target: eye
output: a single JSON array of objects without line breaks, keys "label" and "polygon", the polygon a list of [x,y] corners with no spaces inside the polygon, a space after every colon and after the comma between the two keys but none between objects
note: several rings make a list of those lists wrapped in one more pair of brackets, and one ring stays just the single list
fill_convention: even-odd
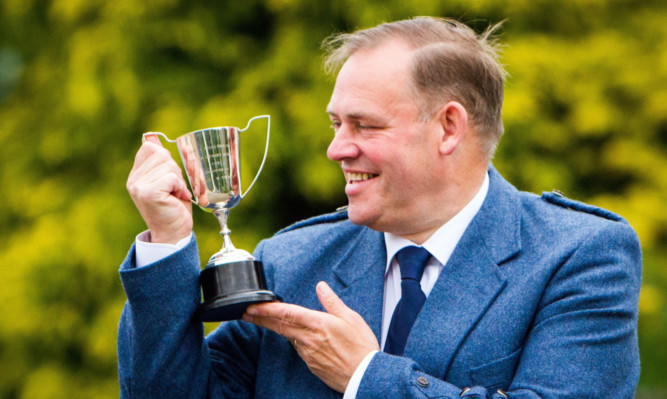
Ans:
[{"label": "eye", "polygon": [[357,127],[359,130],[373,130],[380,129],[380,127],[378,126],[365,124],[363,123],[359,123],[358,122]]}]

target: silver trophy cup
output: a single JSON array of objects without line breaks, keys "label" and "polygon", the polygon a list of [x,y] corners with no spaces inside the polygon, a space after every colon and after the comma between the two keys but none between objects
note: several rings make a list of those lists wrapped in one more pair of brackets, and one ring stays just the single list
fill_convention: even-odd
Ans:
[{"label": "silver trophy cup", "polygon": [[[227,221],[229,210],[245,197],[256,181],[264,165],[268,150],[270,131],[270,115],[252,117],[244,129],[233,127],[216,127],[191,132],[171,140],[161,133],[150,132],[143,135],[157,135],[172,143],[176,143],[193,197],[193,202],[216,216],[220,224],[223,243],[221,250],[212,256],[200,275],[200,283],[204,299],[198,310],[200,321],[219,321],[240,319],[249,304],[271,301],[278,299],[276,295],[267,289],[262,263],[258,261],[247,251],[235,248],[231,241]],[[256,176],[246,191],[242,192],[239,155],[239,133],[246,131],[252,122],[258,119],[267,119],[267,136],[264,156]]]}]

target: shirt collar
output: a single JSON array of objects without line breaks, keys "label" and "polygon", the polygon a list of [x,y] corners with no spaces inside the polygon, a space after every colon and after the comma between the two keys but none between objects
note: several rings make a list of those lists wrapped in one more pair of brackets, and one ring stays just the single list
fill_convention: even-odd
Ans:
[{"label": "shirt collar", "polygon": [[[445,265],[466,229],[481,207],[487,195],[489,186],[489,177],[487,172],[480,188],[476,194],[466,206],[453,217],[438,229],[422,246],[427,249],[440,264]],[[411,241],[390,233],[385,232],[384,236],[387,255],[386,273],[394,256],[399,250],[407,246],[416,245]]]}]

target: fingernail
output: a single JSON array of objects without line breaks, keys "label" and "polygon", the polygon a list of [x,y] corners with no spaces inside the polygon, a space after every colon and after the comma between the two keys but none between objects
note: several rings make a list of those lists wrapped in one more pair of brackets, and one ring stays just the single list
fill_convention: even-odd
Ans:
[{"label": "fingernail", "polygon": [[246,313],[249,315],[257,315],[258,313],[257,309],[253,306],[251,306],[246,309]]},{"label": "fingernail", "polygon": [[322,281],[321,281],[317,284],[316,288],[317,292],[318,290],[320,294],[325,296],[330,294],[332,291],[331,289],[326,282]]}]

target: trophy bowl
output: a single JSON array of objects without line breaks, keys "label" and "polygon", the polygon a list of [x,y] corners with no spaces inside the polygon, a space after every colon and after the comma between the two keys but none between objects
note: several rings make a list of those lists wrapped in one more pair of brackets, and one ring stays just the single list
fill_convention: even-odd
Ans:
[{"label": "trophy bowl", "polygon": [[[198,316],[201,321],[222,321],[239,319],[250,304],[272,301],[279,299],[276,294],[268,290],[262,263],[245,250],[235,248],[231,241],[227,221],[230,209],[237,205],[251,189],[261,172],[267,156],[270,132],[270,116],[264,115],[251,118],[244,129],[228,126],[202,129],[179,136],[176,140],[171,140],[161,133],[146,133],[159,135],[170,142],[176,142],[193,198],[193,202],[203,209],[213,213],[220,223],[223,240],[222,248],[210,258],[207,264],[200,274],[200,284],[204,301],[198,306]],[[239,153],[239,133],[246,131],[252,122],[258,119],[267,119],[267,135],[265,153],[257,174],[245,192],[242,192]]]}]

